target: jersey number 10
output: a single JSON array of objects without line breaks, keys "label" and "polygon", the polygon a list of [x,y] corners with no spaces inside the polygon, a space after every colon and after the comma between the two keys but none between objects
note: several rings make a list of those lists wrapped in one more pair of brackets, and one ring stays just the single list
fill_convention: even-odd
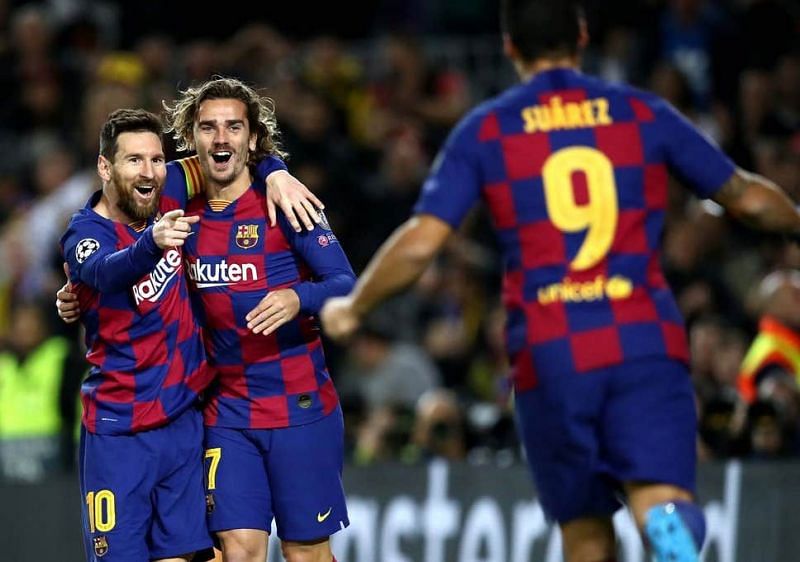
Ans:
[{"label": "jersey number 10", "polygon": [[87,493],[85,500],[87,507],[89,529],[92,534],[96,531],[105,532],[111,531],[115,526],[116,521],[115,510],[115,499],[114,494],[110,490],[104,489],[96,492],[92,491]]}]

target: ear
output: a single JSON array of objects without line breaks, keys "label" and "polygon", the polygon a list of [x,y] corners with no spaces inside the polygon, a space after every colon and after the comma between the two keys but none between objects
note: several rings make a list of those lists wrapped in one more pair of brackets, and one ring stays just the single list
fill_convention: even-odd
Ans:
[{"label": "ear", "polygon": [[257,144],[257,134],[255,133],[251,133],[248,144],[250,152],[254,152],[256,150]]},{"label": "ear", "polygon": [[111,181],[111,164],[108,159],[99,154],[97,162],[97,172],[100,178],[105,182]]}]

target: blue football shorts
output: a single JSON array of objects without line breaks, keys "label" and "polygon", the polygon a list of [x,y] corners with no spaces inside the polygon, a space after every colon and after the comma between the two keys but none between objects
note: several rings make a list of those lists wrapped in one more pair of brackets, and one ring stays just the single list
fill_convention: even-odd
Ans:
[{"label": "blue football shorts", "polygon": [[542,506],[548,517],[562,523],[578,518],[611,515],[621,506],[621,484],[629,481],[671,484],[695,493],[697,419],[692,385],[687,368],[683,363],[665,358],[639,360],[583,373],[537,373],[538,384],[534,389],[516,394],[515,401],[517,423]]},{"label": "blue football shorts", "polygon": [[326,538],[349,525],[342,480],[344,427],[341,409],[337,409],[320,420],[304,425],[274,429],[246,429],[207,427],[205,434],[206,499],[209,529],[215,531],[238,529],[260,529],[269,532],[274,517],[278,535],[282,540],[308,541]]},{"label": "blue football shorts", "polygon": [[166,426],[129,435],[109,435],[93,434],[82,427],[80,443],[80,487],[83,500],[82,513],[85,546],[89,562],[138,562],[179,556],[187,553],[205,551],[197,560],[213,558],[211,537],[206,527],[202,456],[203,430],[201,412],[194,406]]}]

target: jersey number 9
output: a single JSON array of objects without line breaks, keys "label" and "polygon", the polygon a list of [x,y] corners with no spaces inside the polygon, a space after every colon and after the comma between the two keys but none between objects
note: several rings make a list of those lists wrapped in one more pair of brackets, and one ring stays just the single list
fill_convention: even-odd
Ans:
[{"label": "jersey number 9", "polygon": [[[586,230],[586,236],[579,250],[570,264],[570,269],[577,271],[589,269],[605,258],[614,240],[618,219],[617,191],[612,162],[605,154],[594,148],[581,146],[565,148],[557,151],[547,158],[543,166],[542,175],[548,215],[556,228],[566,233],[573,233]],[[588,204],[578,205],[575,200],[572,175],[577,172],[584,172],[588,191]]]}]

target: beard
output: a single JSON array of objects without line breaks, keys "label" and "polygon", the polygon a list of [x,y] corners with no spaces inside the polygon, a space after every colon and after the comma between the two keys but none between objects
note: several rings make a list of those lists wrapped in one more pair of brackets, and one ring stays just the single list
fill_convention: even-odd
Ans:
[{"label": "beard", "polygon": [[117,206],[126,216],[135,221],[146,220],[154,216],[158,208],[162,186],[157,185],[153,182],[154,188],[154,192],[150,201],[144,204],[140,203],[135,200],[135,190],[134,185],[145,182],[128,182],[127,184],[116,174],[112,172],[112,180],[117,187],[118,199]]}]

